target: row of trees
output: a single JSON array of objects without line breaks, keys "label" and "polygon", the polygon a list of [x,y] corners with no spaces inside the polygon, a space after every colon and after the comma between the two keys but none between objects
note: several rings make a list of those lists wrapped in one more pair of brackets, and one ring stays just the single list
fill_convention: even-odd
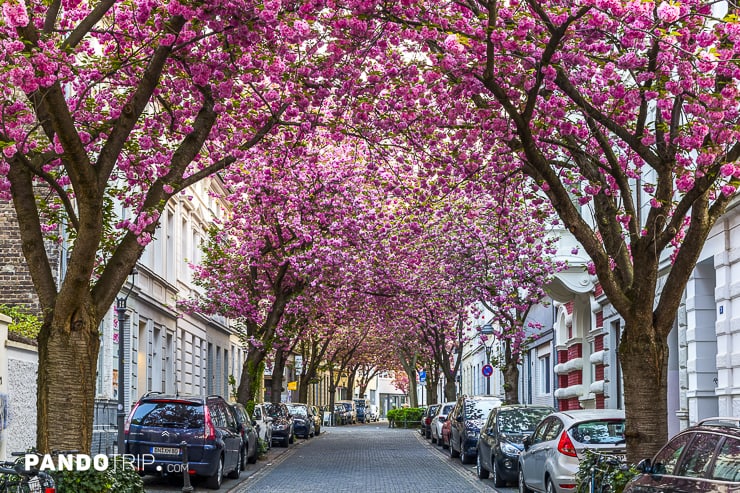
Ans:
[{"label": "row of trees", "polygon": [[[0,24],[0,146],[3,154],[0,194],[15,205],[25,255],[45,318],[39,337],[38,449],[86,449],[90,446],[99,323],[159,224],[159,217],[169,198],[208,176],[222,172],[235,194],[231,223],[211,237],[214,254],[199,273],[204,283],[220,274],[229,290],[216,293],[207,309],[242,320],[250,355],[245,375],[252,375],[271,348],[285,348],[292,332],[315,326],[320,335],[360,328],[386,334],[383,344],[441,338],[439,346],[420,345],[418,359],[437,360],[446,375],[451,344],[465,336],[465,308],[471,299],[483,299],[506,324],[499,336],[510,342],[513,359],[522,340],[518,327],[539,290],[506,284],[498,267],[520,271],[516,261],[536,253],[517,248],[548,244],[513,225],[548,217],[544,196],[593,261],[592,271],[626,324],[619,350],[624,371],[628,453],[633,458],[653,453],[666,439],[666,341],[684,288],[707,235],[735,193],[738,176],[738,23],[732,3],[587,0],[488,0],[384,2],[380,0],[265,2],[208,0],[150,2],[9,0],[3,3]],[[43,242],[61,228],[68,232],[71,249],[65,279],[56,284]],[[658,269],[669,254],[674,264],[657,295]],[[239,400],[253,396],[254,381],[240,382]],[[125,205],[132,219],[116,221],[114,205]],[[471,271],[480,282],[460,283]],[[242,269],[226,265],[231,257],[240,260]]]}]

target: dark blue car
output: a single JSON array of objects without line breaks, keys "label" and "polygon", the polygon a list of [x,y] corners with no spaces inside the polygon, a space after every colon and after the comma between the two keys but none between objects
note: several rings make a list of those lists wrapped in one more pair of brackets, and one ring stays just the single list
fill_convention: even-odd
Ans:
[{"label": "dark blue car", "polygon": [[241,471],[240,453],[242,440],[232,409],[221,396],[180,396],[156,394],[145,396],[139,400],[128,418],[125,429],[125,453],[147,458],[142,474],[181,475],[183,458],[179,443],[187,442],[188,462],[190,473],[206,478],[206,487],[219,490],[226,470],[231,478],[238,478]]}]

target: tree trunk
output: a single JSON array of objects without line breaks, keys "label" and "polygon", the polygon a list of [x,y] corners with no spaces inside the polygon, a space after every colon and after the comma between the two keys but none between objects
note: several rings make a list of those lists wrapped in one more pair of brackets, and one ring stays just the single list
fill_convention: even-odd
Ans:
[{"label": "tree trunk", "polygon": [[669,348],[666,337],[661,337],[651,324],[634,324],[626,321],[625,329],[618,351],[623,373],[624,397],[627,421],[626,438],[628,460],[634,463],[643,458],[651,456],[662,447],[668,434],[667,425],[667,375]]},{"label": "tree trunk", "polygon": [[438,404],[437,388],[439,380],[439,376],[434,372],[428,372],[427,375],[426,389],[427,393],[427,405]]},{"label": "tree trunk", "polygon": [[347,397],[348,401],[354,399],[354,389],[357,369],[355,368],[354,370],[349,372],[347,382],[347,386],[349,394]]},{"label": "tree trunk", "polygon": [[308,388],[310,379],[307,375],[301,374],[299,378],[297,402],[304,403],[308,404]]},{"label": "tree trunk", "polygon": [[452,402],[456,401],[457,388],[456,383],[454,379],[446,378],[444,389],[445,399],[446,402]]},{"label": "tree trunk", "polygon": [[71,319],[59,320],[56,311],[47,314],[38,337],[38,357],[37,442],[36,446],[40,453],[49,453],[52,449],[77,450],[83,453],[91,453],[97,363],[100,344],[99,327],[101,319],[95,312],[94,305],[89,297],[76,301],[76,307],[66,306],[64,312],[72,314]]},{"label": "tree trunk", "polygon": [[511,361],[506,363],[502,371],[504,382],[504,391],[505,395],[504,400],[505,404],[519,404],[519,378],[520,372],[519,367],[516,363]]},{"label": "tree trunk", "polygon": [[237,401],[245,405],[250,401],[256,401],[257,394],[262,382],[264,373],[264,359],[265,355],[263,351],[251,348],[248,352],[244,363],[237,393]]},{"label": "tree trunk", "polygon": [[281,400],[283,389],[283,379],[285,364],[285,353],[281,350],[277,350],[274,359],[271,383],[271,403],[279,403]]}]

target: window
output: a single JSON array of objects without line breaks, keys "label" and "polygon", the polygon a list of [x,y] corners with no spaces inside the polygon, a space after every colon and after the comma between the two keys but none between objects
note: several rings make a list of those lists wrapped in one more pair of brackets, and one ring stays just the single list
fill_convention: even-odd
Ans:
[{"label": "window", "polygon": [[717,456],[712,473],[712,479],[725,481],[740,482],[740,440],[727,437]]},{"label": "window", "polygon": [[532,439],[532,443],[539,443],[545,440],[546,433],[548,428],[555,421],[555,418],[549,418],[540,423],[536,429],[533,435]]},{"label": "window", "polygon": [[545,395],[551,393],[551,374],[550,353],[539,358],[539,371],[540,375],[539,382],[539,386],[540,394]]},{"label": "window", "polygon": [[544,441],[548,441],[555,440],[560,434],[563,428],[563,424],[559,419],[553,418],[551,425],[548,429],[544,437]]},{"label": "window", "polygon": [[674,475],[674,471],[682,452],[688,443],[691,437],[690,433],[678,436],[672,440],[655,456],[654,466],[656,474]]},{"label": "window", "polygon": [[720,436],[715,434],[701,433],[697,433],[691,443],[689,451],[686,453],[678,470],[678,475],[692,477],[704,477],[718,444]]}]

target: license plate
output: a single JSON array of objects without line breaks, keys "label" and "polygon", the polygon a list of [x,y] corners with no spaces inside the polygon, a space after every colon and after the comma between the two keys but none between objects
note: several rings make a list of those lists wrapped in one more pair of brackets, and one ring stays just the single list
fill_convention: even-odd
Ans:
[{"label": "license plate", "polygon": [[151,452],[152,454],[167,455],[178,455],[180,454],[180,450],[179,448],[169,447],[152,447]]}]

